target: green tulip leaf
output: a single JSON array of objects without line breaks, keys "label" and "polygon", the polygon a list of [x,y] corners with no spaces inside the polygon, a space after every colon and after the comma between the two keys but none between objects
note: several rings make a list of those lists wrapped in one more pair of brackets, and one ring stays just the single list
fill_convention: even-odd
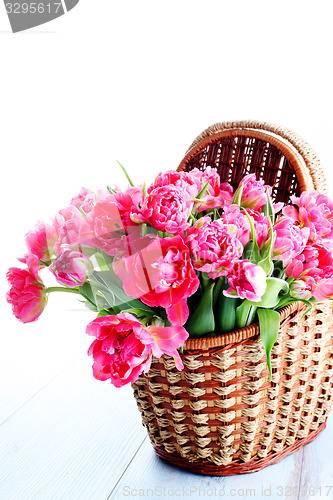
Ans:
[{"label": "green tulip leaf", "polygon": [[275,308],[279,304],[280,300],[279,293],[287,294],[289,291],[289,286],[287,282],[278,278],[270,277],[266,279],[266,290],[264,294],[261,298],[260,302],[246,301],[247,303],[257,307],[264,308],[270,308],[268,309]]},{"label": "green tulip leaf", "polygon": [[257,312],[259,320],[260,334],[261,340],[265,349],[267,365],[269,371],[270,381],[272,376],[271,363],[271,350],[277,338],[279,330],[280,324],[280,316],[278,312],[271,309],[263,309],[259,308]]},{"label": "green tulip leaf", "polygon": [[205,289],[199,303],[197,305],[193,312],[191,313],[189,318],[184,327],[187,331],[191,337],[199,337],[211,332],[215,331],[215,322],[213,310],[213,291],[215,283],[212,283]]},{"label": "green tulip leaf", "polygon": [[216,315],[215,313],[216,323],[216,328],[219,333],[224,333],[232,331],[234,329],[236,321],[236,310],[238,303],[238,299],[224,296],[223,293],[220,293],[217,304]]}]

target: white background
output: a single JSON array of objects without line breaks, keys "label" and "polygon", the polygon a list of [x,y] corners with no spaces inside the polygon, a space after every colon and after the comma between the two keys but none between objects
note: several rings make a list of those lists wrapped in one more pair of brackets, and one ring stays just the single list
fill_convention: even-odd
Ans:
[{"label": "white background", "polygon": [[[71,297],[66,301],[51,295],[49,306],[36,323],[24,326],[15,319],[3,297],[6,289],[5,272],[25,253],[24,235],[39,220],[47,220],[70,201],[82,186],[97,189],[115,183],[126,186],[116,160],[122,161],[136,182],[149,181],[160,171],[176,168],[193,139],[206,127],[218,121],[241,119],[255,119],[271,121],[295,130],[311,144],[322,159],[331,188],[333,184],[332,121],[332,21],[330,1],[196,1],[192,0],[146,1],[82,0],[70,13],[48,24],[23,33],[11,34],[4,6],[0,5],[1,78],[0,83],[0,144],[2,229],[1,236],[0,302],[1,308],[0,384],[15,392],[33,380],[38,384],[51,375],[53,367],[64,364],[77,355],[84,356],[88,341],[84,333],[85,324],[94,318],[91,313],[77,314],[77,300]],[[78,336],[82,336],[82,350],[73,352]],[[87,358],[87,370],[92,363]]]}]

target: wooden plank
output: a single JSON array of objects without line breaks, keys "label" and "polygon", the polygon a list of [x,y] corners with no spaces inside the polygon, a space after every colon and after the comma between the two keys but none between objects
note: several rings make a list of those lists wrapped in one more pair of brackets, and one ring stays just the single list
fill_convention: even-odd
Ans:
[{"label": "wooden plank", "polygon": [[[225,477],[217,477],[197,475],[169,465],[159,460],[154,453],[150,442],[146,440],[111,493],[109,499],[140,497],[157,498],[221,498],[225,497],[242,498],[267,497],[273,499],[282,498],[297,499],[303,451],[301,450],[287,457],[279,463],[266,468],[256,473]],[[291,492],[289,496],[284,495],[284,491]]]},{"label": "wooden plank", "polygon": [[9,304],[4,313],[5,327],[1,329],[0,334],[1,347],[0,352],[0,424],[4,421],[43,387],[47,384],[77,358],[87,359],[87,348],[92,340],[85,333],[86,326],[96,315],[77,301],[76,297],[62,294],[52,294],[47,308],[36,322],[29,324],[21,324],[16,318],[12,317]]},{"label": "wooden plank", "polygon": [[332,451],[333,443],[333,415],[328,418],[326,429],[318,436],[314,442],[304,447],[304,452],[299,493],[298,499],[305,500],[317,498],[320,499],[333,499],[333,455]]},{"label": "wooden plank", "polygon": [[146,436],[130,385],[120,389],[113,388],[110,383],[93,380],[91,369],[91,359],[86,359],[75,363],[11,416],[0,428],[1,453],[0,458],[0,498],[5,500],[19,498],[44,500],[106,499],[126,467]]}]

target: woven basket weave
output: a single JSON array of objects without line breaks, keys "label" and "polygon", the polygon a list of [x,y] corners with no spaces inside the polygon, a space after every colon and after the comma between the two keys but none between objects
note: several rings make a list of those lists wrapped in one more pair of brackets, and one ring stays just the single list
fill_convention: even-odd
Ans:
[{"label": "woven basket weave", "polygon": [[[281,459],[315,438],[323,429],[332,404],[333,388],[333,345],[331,301],[318,303],[305,317],[305,305],[299,302],[280,310],[280,329],[277,341],[272,350],[272,381],[269,380],[264,351],[259,335],[259,328],[257,324],[223,335],[186,341],[182,358],[185,370],[177,371],[173,358],[164,355],[160,360],[154,359],[149,372],[141,376],[132,386],[143,421],[155,450],[159,457],[173,464],[198,473],[223,476],[257,471]],[[309,146],[295,134],[281,127],[259,122],[230,122],[214,125],[201,134],[190,147],[178,169],[187,170],[209,166],[216,167],[222,179],[236,186],[246,173],[253,172],[268,183],[275,186],[274,196],[277,201],[287,201],[291,194],[298,194],[304,189],[315,189],[326,193],[326,183],[319,161]]]}]

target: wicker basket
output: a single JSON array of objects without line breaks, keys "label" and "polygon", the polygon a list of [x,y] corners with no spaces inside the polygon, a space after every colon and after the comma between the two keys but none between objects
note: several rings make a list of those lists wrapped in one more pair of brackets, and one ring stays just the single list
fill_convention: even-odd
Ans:
[{"label": "wicker basket", "polygon": [[[332,404],[333,386],[333,347],[331,301],[318,303],[304,318],[304,304],[299,302],[286,307],[280,311],[280,329],[277,341],[272,350],[272,380],[269,381],[264,350],[259,337],[259,328],[257,324],[217,337],[189,339],[185,344],[182,356],[184,371],[177,371],[173,358],[164,355],[160,360],[154,359],[150,371],[139,378],[133,387],[139,409],[155,450],[159,457],[173,464],[198,473],[223,476],[257,471],[276,462],[314,439],[323,429]],[[190,147],[178,169],[189,170],[195,167],[202,169],[209,165],[217,168],[222,180],[237,185],[243,176],[251,172],[275,187],[273,195],[277,201],[287,201],[292,194],[298,195],[301,190],[314,188],[326,193],[326,182],[318,159],[310,147],[294,133],[278,126],[259,122],[231,122],[214,125],[201,134]]]}]

